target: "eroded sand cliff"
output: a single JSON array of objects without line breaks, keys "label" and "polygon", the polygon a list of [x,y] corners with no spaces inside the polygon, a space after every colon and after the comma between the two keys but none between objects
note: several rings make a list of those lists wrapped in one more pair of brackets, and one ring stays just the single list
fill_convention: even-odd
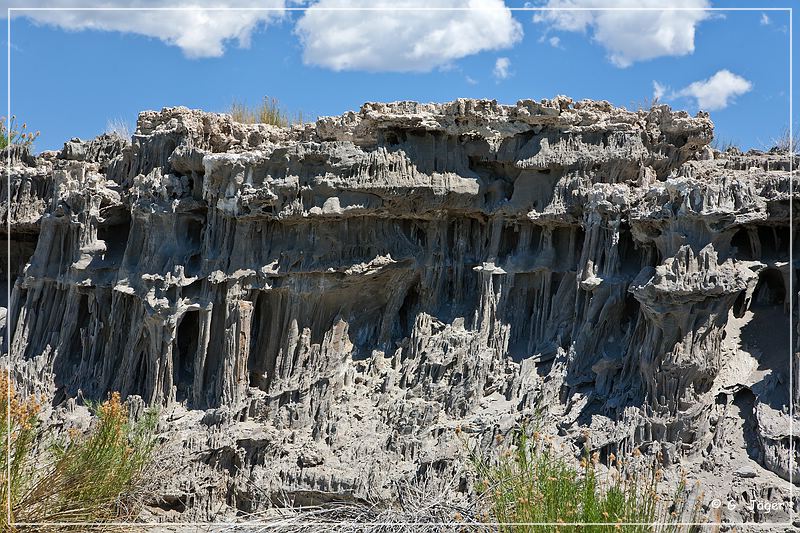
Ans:
[{"label": "eroded sand cliff", "polygon": [[[592,448],[604,454],[636,448],[663,457],[669,474],[683,468],[703,483],[709,498],[788,500],[788,477],[800,474],[789,453],[789,281],[796,271],[789,258],[790,175],[788,154],[711,150],[712,120],[659,106],[634,113],[599,102],[557,99],[504,106],[492,101],[460,100],[445,104],[365,104],[360,111],[291,128],[233,123],[229,116],[179,108],[141,113],[132,142],[112,136],[69,141],[61,152],[33,156],[15,147],[10,156],[10,205],[3,200],[4,221],[10,221],[10,268],[2,272],[13,285],[3,330],[16,378],[29,390],[53,397],[52,418],[80,425],[81,398],[101,398],[112,389],[164,407],[162,467],[172,473],[160,481],[160,517],[205,520],[260,509],[285,492],[318,502],[333,496],[392,498],[396,480],[462,472],[464,440],[487,447],[522,421],[534,419],[578,454],[590,429]],[[765,519],[740,508],[731,517]]]}]

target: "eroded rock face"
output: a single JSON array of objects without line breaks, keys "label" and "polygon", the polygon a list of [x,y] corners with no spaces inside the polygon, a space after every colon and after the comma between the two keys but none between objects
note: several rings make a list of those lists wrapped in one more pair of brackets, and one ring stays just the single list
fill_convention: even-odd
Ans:
[{"label": "eroded rock face", "polygon": [[[360,111],[291,128],[237,124],[229,116],[176,108],[141,113],[131,144],[111,136],[67,143],[62,151],[34,158],[20,150],[2,184],[11,187],[11,203],[2,206],[11,227],[11,270],[2,272],[14,284],[4,333],[17,377],[30,390],[52,395],[55,414],[69,397],[101,398],[112,389],[165,407],[163,466],[181,473],[162,482],[175,516],[207,519],[265,507],[283,490],[318,500],[328,493],[390,497],[392,481],[457,470],[466,450],[454,430],[485,446],[534,413],[546,428],[578,451],[589,428],[593,447],[605,453],[637,447],[662,454],[728,491],[758,495],[798,470],[789,457],[789,282],[797,270],[789,255],[789,163],[787,154],[710,150],[713,124],[705,113],[692,117],[664,106],[632,113],[606,103],[558,99],[504,106],[493,101],[459,100],[446,104],[365,104]],[[740,457],[759,468],[755,475],[733,477]]]}]

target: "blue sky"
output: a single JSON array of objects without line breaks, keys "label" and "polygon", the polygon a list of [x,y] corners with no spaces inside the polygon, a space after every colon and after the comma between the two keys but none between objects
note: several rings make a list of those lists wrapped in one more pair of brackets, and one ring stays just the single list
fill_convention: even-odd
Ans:
[{"label": "blue sky", "polygon": [[[138,111],[179,105],[223,112],[233,99],[256,104],[265,95],[277,97],[287,109],[313,117],[357,110],[364,101],[449,101],[459,97],[492,98],[509,105],[523,98],[542,99],[564,93],[576,99],[595,98],[630,107],[661,93],[661,101],[694,113],[700,108],[710,110],[720,139],[747,148],[765,148],[789,126],[788,12],[618,12],[556,11],[535,13],[504,11],[502,0],[442,0],[424,5],[486,7],[492,10],[465,12],[245,12],[232,13],[140,12],[33,12],[12,17],[11,112],[41,134],[35,149],[57,149],[71,137],[91,138],[105,130],[109,121],[121,118],[133,129]],[[650,0],[540,0],[537,6],[663,6],[665,2]],[[731,7],[752,5],[782,7],[792,3],[671,0],[668,5]],[[310,6],[381,5],[380,1],[315,0]],[[266,5],[245,0],[226,5]],[[152,0],[137,5],[176,5]],[[408,0],[390,5],[421,5]],[[506,2],[507,6],[522,6],[522,2]],[[289,0],[285,5],[307,5]],[[37,4],[51,7],[56,1]]]}]

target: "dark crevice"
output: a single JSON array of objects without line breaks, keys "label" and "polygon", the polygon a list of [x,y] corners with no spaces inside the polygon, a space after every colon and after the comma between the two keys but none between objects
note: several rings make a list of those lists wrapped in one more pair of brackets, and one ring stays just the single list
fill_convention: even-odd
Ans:
[{"label": "dark crevice", "polygon": [[401,339],[410,336],[413,328],[416,315],[419,308],[420,296],[417,283],[414,283],[408,290],[398,313],[399,334]]},{"label": "dark crevice", "polygon": [[199,311],[195,310],[186,312],[179,323],[176,336],[176,349],[174,361],[174,381],[176,388],[176,401],[184,401],[192,397],[192,389],[194,378],[194,368],[197,352],[200,328]]},{"label": "dark crevice", "polygon": [[731,245],[735,248],[734,255],[737,259],[748,260],[756,259],[754,256],[750,240],[750,236],[748,230],[744,228],[740,228],[734,235],[731,241]]}]

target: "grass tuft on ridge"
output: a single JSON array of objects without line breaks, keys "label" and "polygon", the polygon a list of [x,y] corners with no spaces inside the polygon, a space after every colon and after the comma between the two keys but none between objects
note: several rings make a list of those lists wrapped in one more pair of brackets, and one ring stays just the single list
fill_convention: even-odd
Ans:
[{"label": "grass tuft on ridge", "polygon": [[232,102],[228,111],[234,121],[247,124],[269,124],[284,127],[292,125],[305,123],[304,117],[302,112],[297,113],[293,118],[286,112],[275,97],[264,97],[258,106],[251,107],[244,103],[237,101]]}]

